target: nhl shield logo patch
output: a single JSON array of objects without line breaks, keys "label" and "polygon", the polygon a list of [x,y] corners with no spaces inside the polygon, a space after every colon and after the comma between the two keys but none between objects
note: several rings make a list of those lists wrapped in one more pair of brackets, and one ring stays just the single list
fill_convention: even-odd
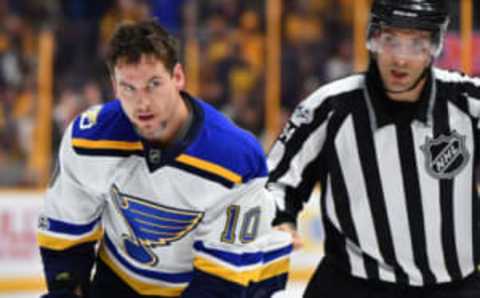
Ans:
[{"label": "nhl shield logo patch", "polygon": [[428,173],[433,177],[437,179],[450,179],[457,175],[468,163],[470,155],[465,145],[465,136],[460,135],[454,129],[450,135],[441,135],[434,139],[427,137],[425,144],[421,146],[421,148],[425,156],[425,165]]}]

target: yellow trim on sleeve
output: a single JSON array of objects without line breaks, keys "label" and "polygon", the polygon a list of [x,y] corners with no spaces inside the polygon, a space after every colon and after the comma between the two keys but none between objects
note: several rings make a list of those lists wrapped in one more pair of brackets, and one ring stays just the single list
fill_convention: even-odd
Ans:
[{"label": "yellow trim on sleeve", "polygon": [[103,235],[103,228],[97,228],[97,230],[85,237],[74,239],[67,239],[53,236],[45,234],[40,231],[37,234],[37,242],[41,247],[54,250],[64,250],[69,248],[80,244],[99,240]]},{"label": "yellow trim on sleeve", "polygon": [[277,261],[271,263],[261,268],[258,277],[259,278],[253,281],[258,282],[263,281],[288,272],[289,271],[290,259],[288,258],[284,258],[284,259]]},{"label": "yellow trim on sleeve", "polygon": [[105,250],[105,247],[101,247],[99,254],[100,259],[121,279],[138,293],[142,295],[154,296],[175,297],[179,297],[185,289],[183,288],[177,288],[159,287],[158,285],[150,284],[137,280],[136,280],[129,276],[113,261]]},{"label": "yellow trim on sleeve", "polygon": [[184,154],[182,154],[176,158],[177,161],[200,169],[214,174],[222,177],[236,184],[242,183],[242,177],[236,173],[229,170],[219,165],[191,156]]},{"label": "yellow trim on sleeve", "polygon": [[107,149],[124,150],[128,151],[129,150],[143,150],[143,144],[140,142],[115,141],[109,140],[91,140],[79,138],[72,139],[72,146],[77,147],[88,149]]},{"label": "yellow trim on sleeve", "polygon": [[289,268],[289,259],[287,258],[273,262],[267,265],[251,270],[239,272],[233,270],[222,266],[202,257],[196,256],[194,262],[194,266],[200,270],[224,279],[247,287],[250,282],[259,282],[288,272]]}]

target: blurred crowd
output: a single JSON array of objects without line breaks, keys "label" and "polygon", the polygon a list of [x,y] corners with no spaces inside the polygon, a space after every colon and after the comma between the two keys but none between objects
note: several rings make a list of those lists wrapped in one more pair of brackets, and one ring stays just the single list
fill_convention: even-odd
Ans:
[{"label": "blurred crowd", "polygon": [[[265,40],[266,24],[265,1],[212,1],[200,9],[199,35],[202,59],[201,71],[200,95],[228,115],[241,126],[261,137],[264,128],[265,64],[266,49]],[[307,1],[284,1],[284,14],[282,18],[282,35],[281,88],[282,118],[286,117],[300,100],[323,82],[346,74],[351,71],[351,17],[349,6],[353,1]],[[333,10],[341,13],[331,14]]]},{"label": "blurred crowd", "polygon": [[[35,175],[29,172],[31,160],[36,153],[35,134],[38,92],[38,44],[40,33],[46,30],[53,32],[55,37],[54,70],[54,91],[52,118],[53,130],[53,156],[65,128],[74,117],[88,106],[101,103],[112,98],[108,74],[103,59],[109,36],[120,22],[128,20],[138,20],[155,17],[180,39],[182,46],[193,36],[198,44],[199,53],[198,96],[209,102],[222,111],[241,126],[251,131],[261,138],[264,131],[264,120],[266,36],[266,0],[252,1],[230,0],[104,0],[100,1],[94,0],[0,0],[0,186],[16,186],[31,185],[35,183]],[[302,98],[323,83],[342,76],[352,71],[352,0],[297,0],[284,2],[284,13],[282,17],[282,34],[281,89],[282,119],[286,119],[293,108]],[[194,32],[187,32],[185,24],[193,24]]]}]

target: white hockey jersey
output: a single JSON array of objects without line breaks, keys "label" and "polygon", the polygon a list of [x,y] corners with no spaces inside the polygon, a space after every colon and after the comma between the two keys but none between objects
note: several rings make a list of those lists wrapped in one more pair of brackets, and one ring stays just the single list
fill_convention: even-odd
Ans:
[{"label": "white hockey jersey", "polygon": [[83,243],[100,240],[98,256],[120,279],[141,295],[180,296],[191,280],[195,269],[219,277],[226,281],[244,286],[287,273],[291,246],[289,236],[270,227],[275,210],[274,203],[264,188],[267,172],[263,152],[254,137],[234,125],[207,104],[189,97],[194,108],[195,120],[184,142],[167,149],[158,148],[141,139],[122,110],[119,101],[115,100],[86,111],[75,120],[65,133],[59,153],[59,167],[47,193],[38,232],[39,245],[44,249],[62,251]]}]

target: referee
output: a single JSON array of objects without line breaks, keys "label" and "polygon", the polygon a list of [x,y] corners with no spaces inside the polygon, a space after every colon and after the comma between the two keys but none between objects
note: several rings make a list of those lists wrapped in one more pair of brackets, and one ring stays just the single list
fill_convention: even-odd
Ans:
[{"label": "referee", "polygon": [[480,298],[480,275],[477,271],[480,254],[480,204],[475,183],[478,179],[475,169],[478,165],[480,156],[480,80],[431,66],[440,53],[449,19],[446,0],[375,0],[371,8],[367,45],[370,55],[369,70],[324,85],[299,104],[269,154],[270,176],[268,186],[275,198],[278,210],[274,224],[279,229],[291,232],[297,243],[301,242],[295,230],[297,216],[318,181],[321,185],[321,213],[326,234],[325,255],[307,288],[304,297],[327,298],[395,298],[399,297],[430,298]]}]

